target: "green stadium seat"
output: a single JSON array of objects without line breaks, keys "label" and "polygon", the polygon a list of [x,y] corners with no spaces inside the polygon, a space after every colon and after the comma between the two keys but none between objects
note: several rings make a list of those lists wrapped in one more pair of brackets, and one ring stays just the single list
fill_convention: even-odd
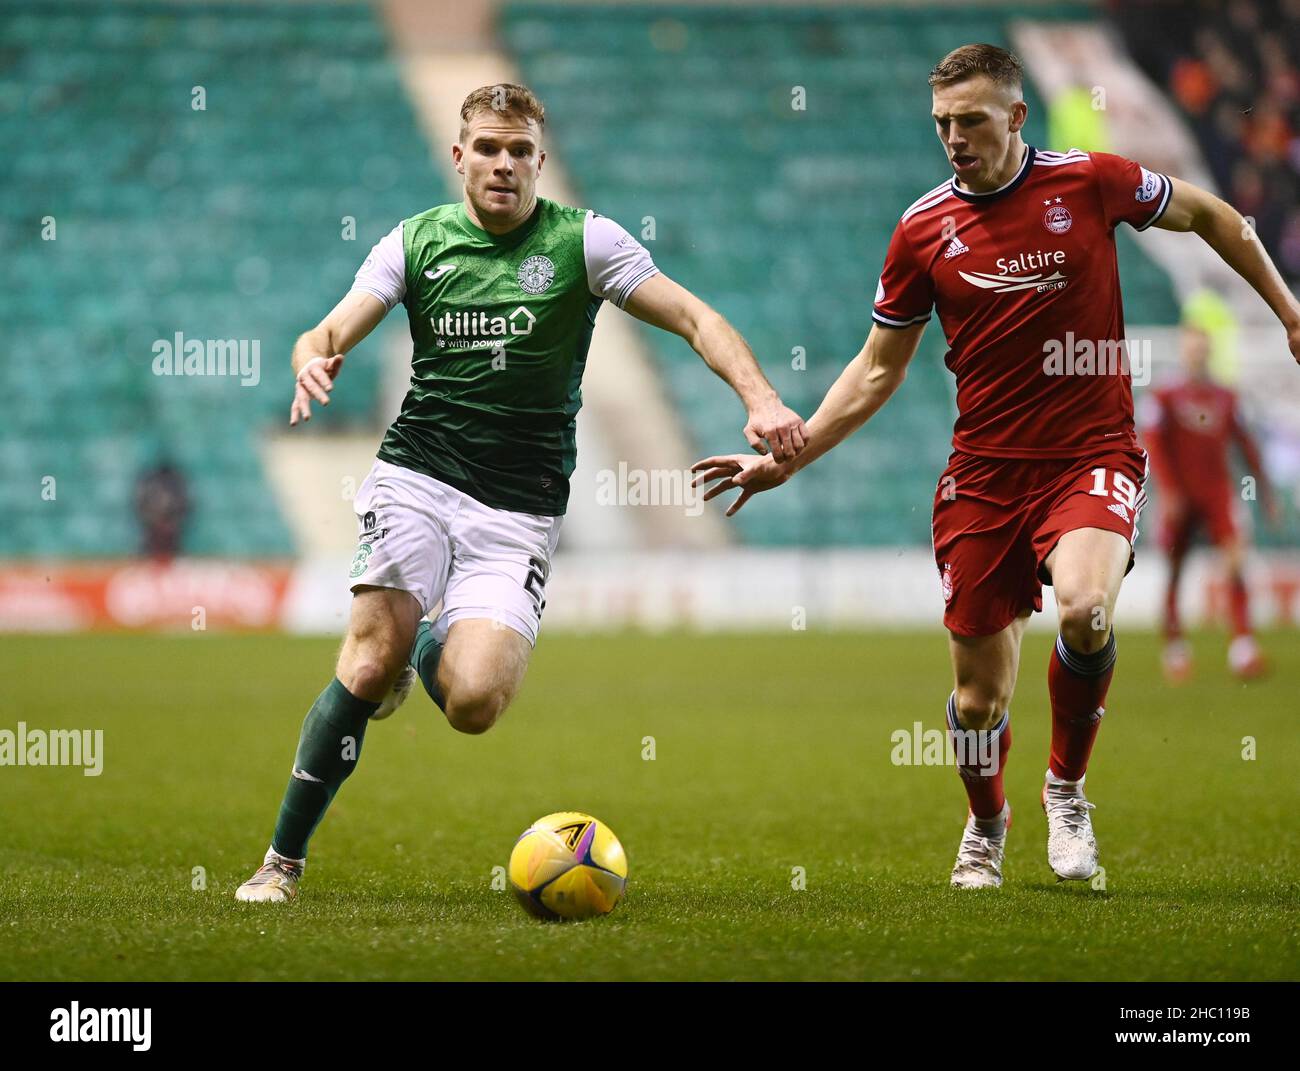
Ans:
[{"label": "green stadium seat", "polygon": [[[11,0],[0,4],[5,61],[0,67],[0,137],[8,148],[0,221],[10,271],[0,301],[10,353],[0,364],[0,505],[7,507],[0,531],[0,556],[131,554],[139,545],[132,490],[141,469],[164,453],[183,466],[195,505],[187,551],[249,557],[291,554],[292,541],[261,466],[257,440],[286,413],[285,371],[292,344],[344,292],[370,245],[403,217],[428,207],[439,184],[389,50],[386,32],[369,5],[230,2],[162,5],[146,0]],[[180,330],[189,338],[255,338],[261,341],[262,381],[256,388],[223,381],[153,376],[151,344]],[[379,369],[368,341],[330,415],[331,427],[375,420]],[[57,218],[57,241],[41,242],[36,226],[47,213]],[[59,478],[58,502],[40,501],[40,476]],[[356,242],[339,242],[341,215],[358,219]],[[195,84],[208,91],[207,111],[189,107]],[[323,134],[348,151],[322,151]],[[372,156],[389,161],[386,168],[365,170]]]}]

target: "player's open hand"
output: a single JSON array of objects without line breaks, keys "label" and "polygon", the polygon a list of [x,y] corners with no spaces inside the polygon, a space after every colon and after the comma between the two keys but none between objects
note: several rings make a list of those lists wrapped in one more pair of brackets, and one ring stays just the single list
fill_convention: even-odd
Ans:
[{"label": "player's open hand", "polygon": [[307,362],[299,372],[296,381],[294,399],[291,407],[290,426],[296,425],[301,417],[304,422],[311,419],[310,403],[313,398],[324,406],[329,404],[329,394],[344,361],[344,355],[337,354],[330,358],[316,357]]},{"label": "player's open hand", "polygon": [[808,431],[802,418],[777,398],[750,411],[748,421],[743,430],[747,440],[758,453],[767,454],[769,446],[774,460],[781,462],[791,459],[803,449],[808,437]]},{"label": "player's open hand", "polygon": [[791,477],[792,470],[768,456],[760,457],[743,454],[713,456],[696,462],[691,469],[697,474],[692,485],[697,487],[716,480],[703,496],[705,502],[732,488],[739,488],[741,493],[726,511],[726,516],[731,517],[755,494],[781,485]]}]

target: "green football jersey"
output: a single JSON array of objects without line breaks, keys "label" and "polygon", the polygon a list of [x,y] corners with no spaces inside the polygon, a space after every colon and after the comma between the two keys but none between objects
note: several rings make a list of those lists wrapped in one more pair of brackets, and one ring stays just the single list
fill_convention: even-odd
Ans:
[{"label": "green football jersey", "polygon": [[[406,220],[371,252],[354,285],[378,295],[390,307],[400,299],[407,310],[413,344],[411,384],[400,412],[388,430],[377,454],[382,460],[440,479],[493,508],[546,515],[564,514],[576,457],[576,417],[581,404],[580,386],[598,307],[606,297],[621,305],[633,288],[656,271],[646,251],[617,224],[589,212],[540,198],[530,219],[506,235],[491,235],[471,221],[462,203],[442,205]],[[397,279],[396,242],[401,237],[401,279]]]}]

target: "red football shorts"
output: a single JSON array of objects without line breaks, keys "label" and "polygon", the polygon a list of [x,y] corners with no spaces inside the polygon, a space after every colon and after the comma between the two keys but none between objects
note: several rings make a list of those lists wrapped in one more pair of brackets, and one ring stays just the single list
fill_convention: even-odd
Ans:
[{"label": "red football shorts", "polygon": [[1048,460],[987,458],[954,451],[936,490],[932,522],[933,544],[945,603],[944,624],[951,632],[972,637],[998,633],[1026,610],[1042,610],[1042,584],[1052,582],[1043,564],[1064,533],[1081,528],[1098,528],[1122,534],[1132,546],[1137,537],[1137,519],[1145,503],[1146,453],[1136,448],[1096,454],[1083,459]]},{"label": "red football shorts", "polygon": [[1206,493],[1196,499],[1186,500],[1178,512],[1173,515],[1162,507],[1160,519],[1160,544],[1167,552],[1175,549],[1186,550],[1197,530],[1203,526],[1214,546],[1222,546],[1236,537],[1241,529],[1233,513],[1234,501],[1231,487],[1225,485],[1220,494]]}]

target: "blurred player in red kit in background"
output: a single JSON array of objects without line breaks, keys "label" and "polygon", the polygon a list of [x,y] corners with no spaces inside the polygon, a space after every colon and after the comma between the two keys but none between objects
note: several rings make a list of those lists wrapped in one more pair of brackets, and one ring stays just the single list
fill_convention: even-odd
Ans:
[{"label": "blurred player in red kit in background", "polygon": [[1178,591],[1183,565],[1197,530],[1202,528],[1221,555],[1227,581],[1232,637],[1229,653],[1229,668],[1243,679],[1260,675],[1267,666],[1250,629],[1248,597],[1242,571],[1248,539],[1241,523],[1240,490],[1230,472],[1229,455],[1232,444],[1238,445],[1270,523],[1277,521],[1277,505],[1266,480],[1259,449],[1239,417],[1236,394],[1209,377],[1210,339],[1201,329],[1189,326],[1183,328],[1180,345],[1181,376],[1150,391],[1143,403],[1143,436],[1160,492],[1160,542],[1170,561],[1164,615],[1165,646],[1162,665],[1171,683],[1186,681],[1191,671],[1191,651],[1183,637],[1178,608]]}]

